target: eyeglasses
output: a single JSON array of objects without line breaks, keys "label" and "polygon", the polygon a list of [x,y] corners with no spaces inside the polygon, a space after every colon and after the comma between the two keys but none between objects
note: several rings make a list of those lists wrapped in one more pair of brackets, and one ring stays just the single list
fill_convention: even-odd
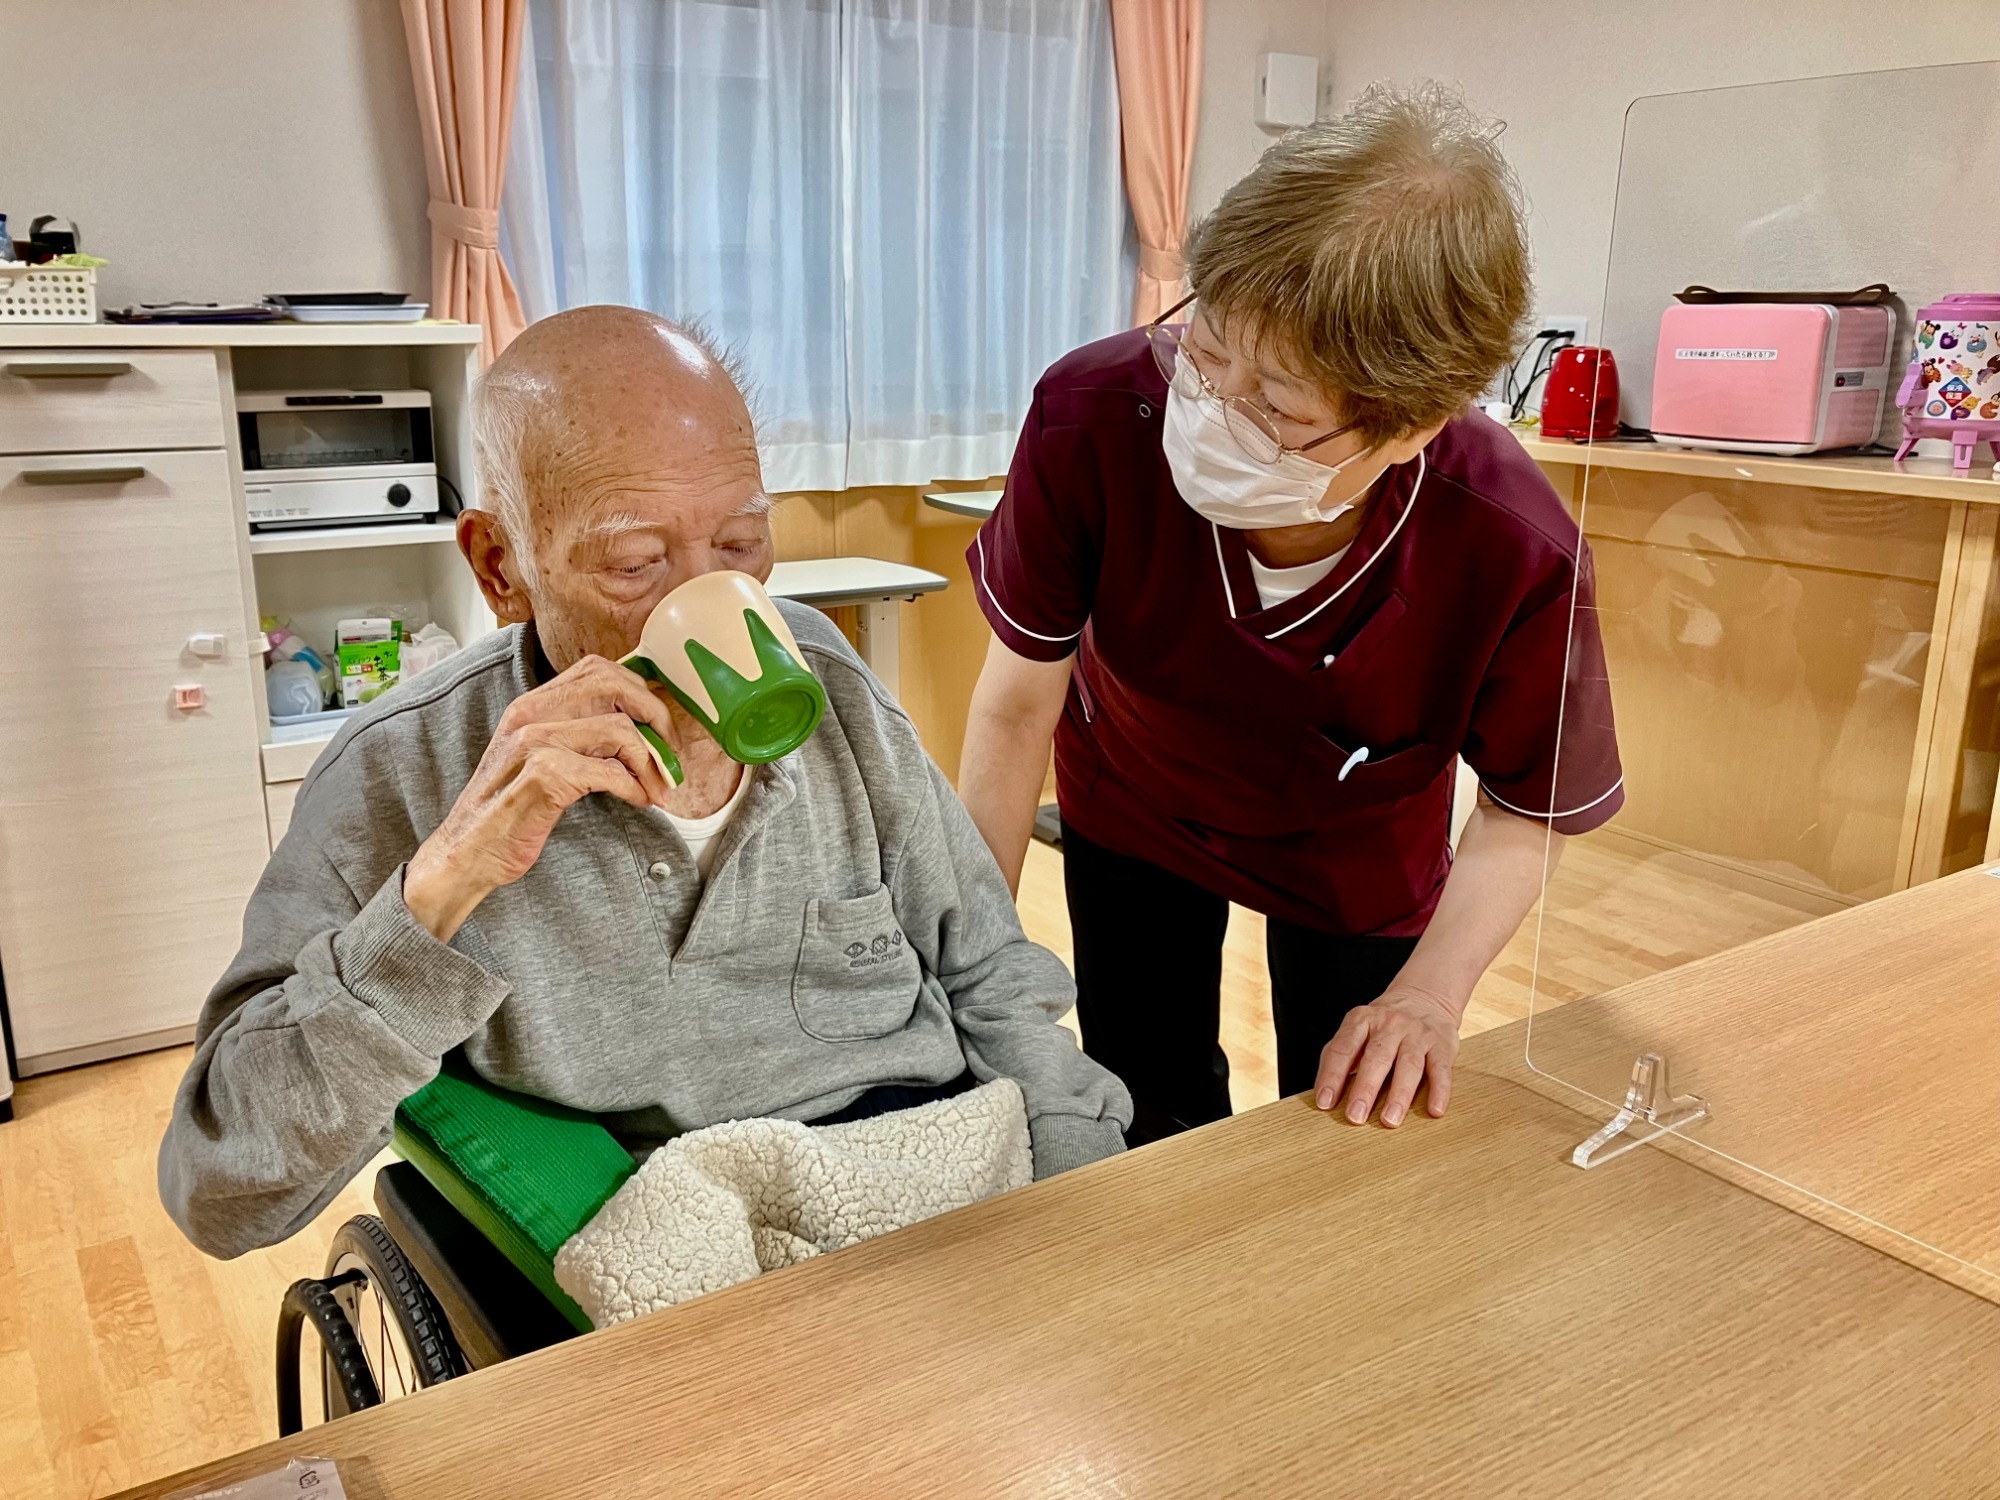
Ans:
[{"label": "eyeglasses", "polygon": [[1173,389],[1187,400],[1206,398],[1221,403],[1226,426],[1244,452],[1257,461],[1272,466],[1289,454],[1302,454],[1353,429],[1356,424],[1348,423],[1297,447],[1286,446],[1270,413],[1244,398],[1224,396],[1208,381],[1183,343],[1188,325],[1166,322],[1197,299],[1189,295],[1146,326],[1145,333],[1156,364]]}]

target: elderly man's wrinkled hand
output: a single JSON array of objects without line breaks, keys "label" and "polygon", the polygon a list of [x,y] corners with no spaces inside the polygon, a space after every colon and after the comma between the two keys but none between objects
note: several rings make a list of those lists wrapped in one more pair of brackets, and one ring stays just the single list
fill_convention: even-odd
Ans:
[{"label": "elderly man's wrinkled hand", "polygon": [[403,897],[413,917],[446,942],[488,893],[521,877],[533,866],[564,810],[591,792],[605,792],[637,807],[663,806],[671,789],[633,722],[645,722],[672,743],[673,727],[668,709],[633,671],[592,655],[510,704],[473,774],[444,820],[412,856],[405,874]]},{"label": "elderly man's wrinkled hand", "polygon": [[1322,1053],[1315,1089],[1315,1102],[1322,1111],[1342,1107],[1349,1123],[1365,1124],[1380,1098],[1382,1125],[1393,1129],[1403,1121],[1420,1088],[1428,1078],[1428,1114],[1440,1118],[1448,1108],[1453,1064],[1459,1044],[1460,1010],[1447,999],[1426,993],[1393,989],[1373,1003],[1350,1010]]}]

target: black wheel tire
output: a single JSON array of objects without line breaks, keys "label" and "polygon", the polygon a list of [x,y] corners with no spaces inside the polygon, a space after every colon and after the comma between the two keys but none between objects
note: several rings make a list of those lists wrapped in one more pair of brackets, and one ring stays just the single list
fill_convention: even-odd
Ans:
[{"label": "black wheel tire", "polygon": [[300,1381],[302,1332],[308,1323],[314,1328],[320,1345],[329,1406],[337,1400],[351,1411],[380,1404],[381,1398],[362,1344],[328,1286],[319,1280],[303,1279],[292,1284],[282,1301],[276,1340],[277,1406],[279,1437],[291,1436],[303,1427]]},{"label": "black wheel tire", "polygon": [[[404,1342],[415,1361],[414,1387],[421,1390],[466,1373],[467,1364],[447,1319],[430,1288],[376,1215],[357,1215],[337,1230],[328,1253],[327,1284],[340,1280],[344,1260],[351,1271],[356,1262],[365,1273],[371,1290],[397,1321]],[[387,1397],[380,1370],[375,1372],[378,1389]]]}]

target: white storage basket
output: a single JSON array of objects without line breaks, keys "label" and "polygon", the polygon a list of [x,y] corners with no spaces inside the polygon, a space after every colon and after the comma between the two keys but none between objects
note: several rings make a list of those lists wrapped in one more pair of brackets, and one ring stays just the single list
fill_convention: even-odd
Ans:
[{"label": "white storage basket", "polygon": [[95,269],[17,264],[0,261],[0,325],[30,323],[95,323],[98,315]]}]

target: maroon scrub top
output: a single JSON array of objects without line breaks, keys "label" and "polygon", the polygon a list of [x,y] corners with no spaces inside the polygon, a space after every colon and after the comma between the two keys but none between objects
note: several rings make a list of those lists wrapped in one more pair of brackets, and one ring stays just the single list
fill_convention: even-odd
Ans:
[{"label": "maroon scrub top", "polygon": [[1624,800],[1588,549],[1550,484],[1509,432],[1480,413],[1453,420],[1417,459],[1391,469],[1377,482],[1359,535],[1331,574],[1303,595],[1263,609],[1241,531],[1212,525],[1179,498],[1161,446],[1166,383],[1136,330],[1078,349],[1050,369],[1037,387],[1000,504],[967,553],[977,597],[996,635],[1016,654],[1043,662],[1076,657],[1054,753],[1063,822],[1108,849],[1151,862],[1247,907],[1331,934],[1414,935],[1425,928],[1449,869],[1448,831],[1456,758],[1463,755],[1495,803],[1571,835],[1600,826]]}]

